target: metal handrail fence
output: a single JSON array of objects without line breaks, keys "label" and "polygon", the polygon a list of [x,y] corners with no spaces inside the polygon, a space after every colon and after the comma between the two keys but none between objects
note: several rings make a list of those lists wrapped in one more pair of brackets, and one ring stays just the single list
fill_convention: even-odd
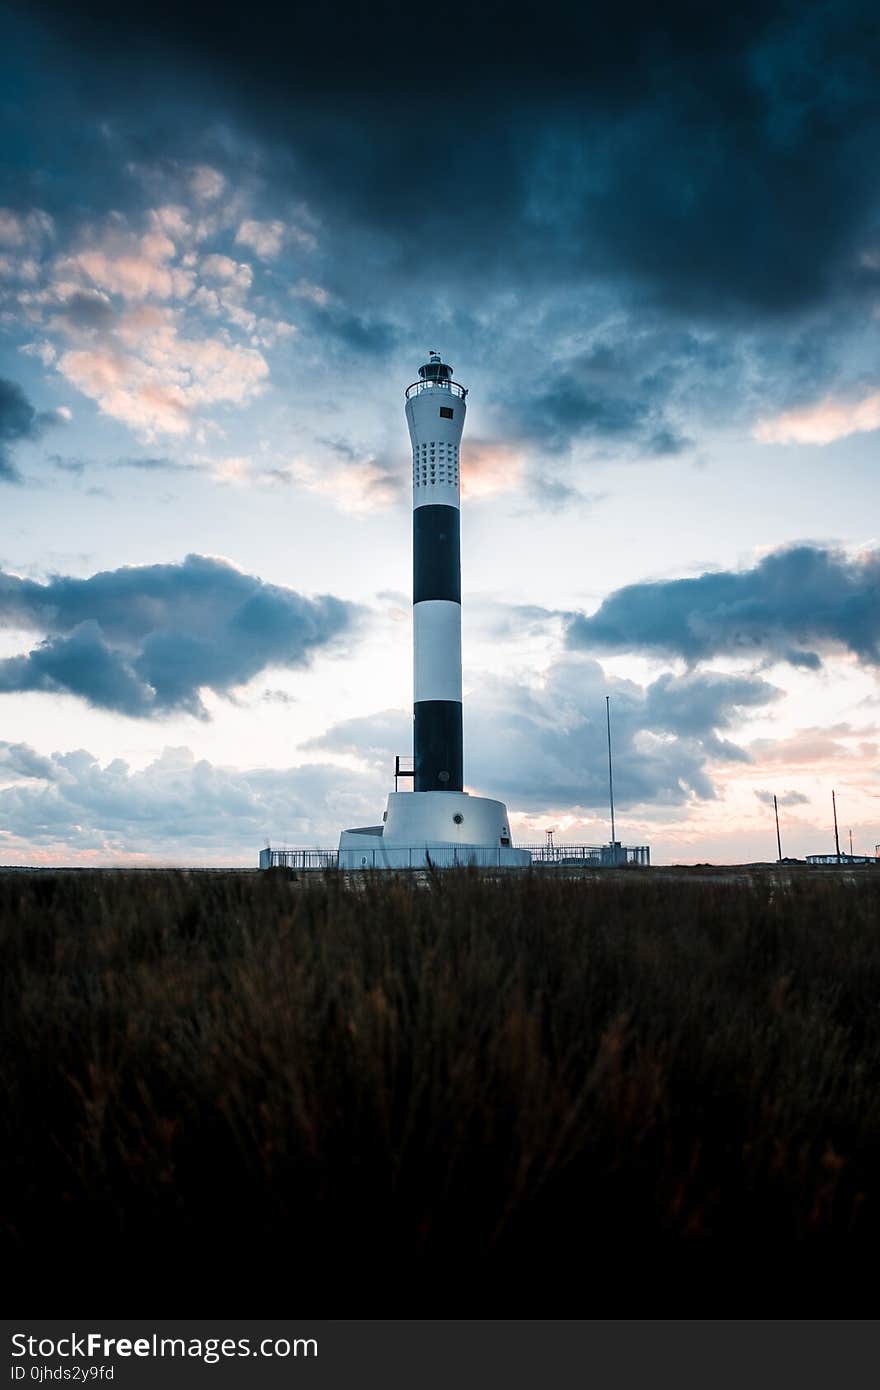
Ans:
[{"label": "metal handrail fence", "polygon": [[[600,867],[650,866],[650,851],[648,846],[595,846],[562,844],[549,847],[542,845],[524,845],[517,847],[530,852],[532,864],[585,865]],[[338,867],[338,851],[327,849],[265,849],[261,855],[261,868],[282,867],[292,869],[332,869]],[[503,867],[505,851],[499,847],[444,846],[431,849],[428,853],[432,864],[439,868],[473,865],[480,867]],[[373,847],[366,845],[357,851],[358,868],[419,868],[425,866],[426,850],[425,845],[408,847],[388,847],[380,845]]]}]

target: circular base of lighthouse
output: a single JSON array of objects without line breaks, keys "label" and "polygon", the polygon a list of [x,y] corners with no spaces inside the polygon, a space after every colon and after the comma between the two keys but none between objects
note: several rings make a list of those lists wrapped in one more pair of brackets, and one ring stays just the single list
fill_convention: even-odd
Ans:
[{"label": "circular base of lighthouse", "polygon": [[500,801],[472,796],[464,792],[427,791],[389,794],[383,825],[343,831],[339,839],[339,868],[400,868],[423,867],[430,863],[440,868],[471,864],[486,867],[527,867],[531,861],[530,852],[515,849],[512,844],[506,807]]}]

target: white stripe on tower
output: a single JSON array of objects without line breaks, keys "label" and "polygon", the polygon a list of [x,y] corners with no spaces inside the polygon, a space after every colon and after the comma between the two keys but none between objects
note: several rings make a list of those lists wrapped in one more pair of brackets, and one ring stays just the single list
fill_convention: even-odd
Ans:
[{"label": "white stripe on tower", "polygon": [[414,703],[429,701],[456,701],[461,704],[462,696],[461,645],[461,608],[459,603],[447,600],[427,600],[414,604]]},{"label": "white stripe on tower", "polygon": [[433,351],[406,395],[406,412],[413,452],[414,743],[415,791],[463,790],[462,730],[459,487],[459,451],[466,410],[464,389],[452,381],[452,369]]}]

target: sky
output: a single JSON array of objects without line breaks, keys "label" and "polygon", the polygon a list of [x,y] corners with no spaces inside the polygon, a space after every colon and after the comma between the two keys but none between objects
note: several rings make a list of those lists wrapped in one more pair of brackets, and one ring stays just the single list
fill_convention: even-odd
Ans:
[{"label": "sky", "polygon": [[608,840],[605,695],[611,695],[618,838],[651,847],[654,863],[775,859],[774,795],[779,799],[784,855],[833,850],[831,788],[837,793],[843,847],[872,853],[880,838],[880,525],[876,476],[880,433],[880,30],[870,3],[666,4],[419,7],[390,4],[273,7],[181,0],[139,6],[31,1],[4,6],[0,90],[0,864],[254,864],[261,845],[334,846],[342,827],[376,823],[412,736],[410,470],[403,392],[433,347],[470,391],[462,452],[465,787],[507,802],[517,842]]}]

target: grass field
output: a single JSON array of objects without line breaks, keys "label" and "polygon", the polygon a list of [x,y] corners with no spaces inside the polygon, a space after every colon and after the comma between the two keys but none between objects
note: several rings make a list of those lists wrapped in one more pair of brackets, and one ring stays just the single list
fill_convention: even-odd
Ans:
[{"label": "grass field", "polygon": [[21,1309],[156,1315],[531,1316],[872,1313],[880,1222],[880,872],[859,874],[761,873],[730,878],[634,871],[597,876],[441,874],[433,878],[221,874],[58,872],[0,874],[2,1254]]}]

